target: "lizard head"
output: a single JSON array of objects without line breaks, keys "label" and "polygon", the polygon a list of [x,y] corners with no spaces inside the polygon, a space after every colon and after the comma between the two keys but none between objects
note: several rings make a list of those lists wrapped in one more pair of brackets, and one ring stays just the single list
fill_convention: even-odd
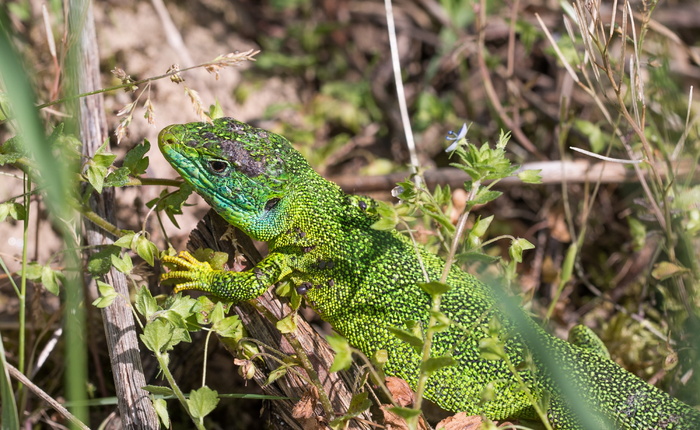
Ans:
[{"label": "lizard head", "polygon": [[313,171],[306,161],[284,137],[229,118],[221,118],[209,123],[193,123],[168,126],[160,132],[158,141],[160,149],[166,159],[178,172],[222,217],[255,239],[269,241],[287,229],[286,207],[293,196],[293,188],[305,171]]}]

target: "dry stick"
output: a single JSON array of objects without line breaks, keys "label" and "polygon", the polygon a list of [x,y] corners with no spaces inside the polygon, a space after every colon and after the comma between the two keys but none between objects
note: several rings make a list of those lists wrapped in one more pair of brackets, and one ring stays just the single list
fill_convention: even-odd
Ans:
[{"label": "dry stick", "polygon": [[[133,317],[129,304],[124,300],[130,296],[126,276],[113,267],[105,277],[105,281],[114,287],[117,293],[117,298],[112,305],[102,309],[104,328],[122,423],[122,429],[158,429],[158,422],[156,414],[147,392],[142,389],[146,384],[143,372]],[[91,3],[87,2],[84,23],[79,33],[80,59],[77,72],[78,92],[88,92],[100,88],[99,57]],[[80,139],[83,143],[83,157],[92,157],[107,137],[107,129],[102,94],[79,99],[79,113]],[[115,224],[114,188],[105,188],[102,194],[92,193],[89,204],[96,214],[110,223]],[[113,243],[113,236],[105,233],[96,225],[88,221],[84,223],[87,243],[93,247],[108,245]]]},{"label": "dry stick", "polygon": [[30,390],[38,397],[48,403],[51,407],[77,427],[84,430],[90,430],[88,427],[66,409],[66,408],[36,385],[33,382],[17,369],[9,363],[5,363],[6,366],[11,376],[20,382]]}]

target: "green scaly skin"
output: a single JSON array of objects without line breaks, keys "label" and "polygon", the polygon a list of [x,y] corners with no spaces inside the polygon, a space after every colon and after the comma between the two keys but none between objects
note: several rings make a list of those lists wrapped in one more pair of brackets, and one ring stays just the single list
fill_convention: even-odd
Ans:
[{"label": "green scaly skin", "polygon": [[[417,284],[426,280],[418,259],[417,251],[431,281],[439,279],[445,263],[439,257],[419,248],[399,233],[375,230],[370,227],[377,219],[373,199],[343,194],[339,187],[318,175],[284,137],[225,117],[211,124],[199,123],[167,126],[159,135],[159,147],[168,161],[223,218],[257,240],[269,242],[269,255],[248,272],[217,271],[185,254],[163,259],[179,266],[161,279],[181,279],[175,290],[201,290],[232,301],[247,301],[262,295],[272,284],[287,280],[332,327],[368,356],[381,349],[389,352],[385,373],[416,383],[421,360],[413,348],[390,333],[388,327],[408,330],[407,321],[428,322],[430,298]],[[425,396],[448,410],[482,414],[492,419],[533,417],[533,407],[504,360],[482,359],[478,342],[489,336],[489,324],[495,317],[504,327],[499,335],[511,363],[517,365],[525,361],[526,351],[518,332],[509,328],[508,318],[497,309],[490,289],[471,275],[453,267],[446,282],[452,287],[442,298],[441,310],[453,321],[448,330],[435,334],[432,356],[451,355],[458,364],[435,372],[428,380]],[[582,334],[574,345],[545,333],[532,319],[529,323],[562,369],[590,409],[619,428],[678,429],[700,428],[700,413],[627,372],[607,358],[604,348]],[[536,399],[544,403],[551,422],[559,429],[582,428],[552,382],[546,367],[535,362],[535,369],[518,371]],[[481,400],[485,391],[494,393],[488,400]]]}]

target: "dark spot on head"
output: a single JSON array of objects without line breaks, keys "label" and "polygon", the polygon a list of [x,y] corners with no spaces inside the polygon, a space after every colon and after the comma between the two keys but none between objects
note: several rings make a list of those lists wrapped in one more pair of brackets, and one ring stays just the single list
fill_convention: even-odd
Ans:
[{"label": "dark spot on head", "polygon": [[221,151],[223,156],[233,163],[237,170],[249,177],[255,177],[264,173],[266,169],[264,159],[254,159],[246,147],[242,142],[235,140],[224,140],[220,142]]},{"label": "dark spot on head", "polygon": [[359,208],[364,211],[365,210],[367,209],[367,203],[365,201],[361,200],[358,204]]},{"label": "dark spot on head", "polygon": [[327,283],[329,287],[333,287],[335,284],[334,280],[333,279],[329,279]]},{"label": "dark spot on head", "polygon": [[215,134],[211,132],[206,132],[202,134],[202,137],[207,140],[214,140],[217,138],[216,134]]},{"label": "dark spot on head", "polygon": [[310,252],[316,247],[314,246],[306,246],[308,247],[304,247],[301,249],[305,252]]},{"label": "dark spot on head", "polygon": [[334,268],[335,264],[334,261],[331,260],[326,262],[326,266],[329,270],[330,269]]},{"label": "dark spot on head", "polygon": [[259,130],[257,134],[260,138],[266,139],[268,136],[267,132],[263,130]]},{"label": "dark spot on head", "polygon": [[296,292],[301,295],[306,295],[307,291],[313,288],[313,284],[306,282],[304,282],[296,287]]}]

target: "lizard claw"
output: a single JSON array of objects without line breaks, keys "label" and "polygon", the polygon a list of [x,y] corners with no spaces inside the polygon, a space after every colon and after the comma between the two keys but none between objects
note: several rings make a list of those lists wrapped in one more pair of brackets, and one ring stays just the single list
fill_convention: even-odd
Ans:
[{"label": "lizard claw", "polygon": [[178,293],[187,290],[197,290],[207,292],[212,292],[211,284],[211,280],[214,270],[208,262],[202,262],[198,260],[186,251],[182,251],[176,256],[163,256],[161,261],[167,263],[171,263],[175,265],[177,269],[161,274],[160,280],[163,281],[173,279],[179,279],[186,282],[178,282],[175,286],[174,293]]}]

